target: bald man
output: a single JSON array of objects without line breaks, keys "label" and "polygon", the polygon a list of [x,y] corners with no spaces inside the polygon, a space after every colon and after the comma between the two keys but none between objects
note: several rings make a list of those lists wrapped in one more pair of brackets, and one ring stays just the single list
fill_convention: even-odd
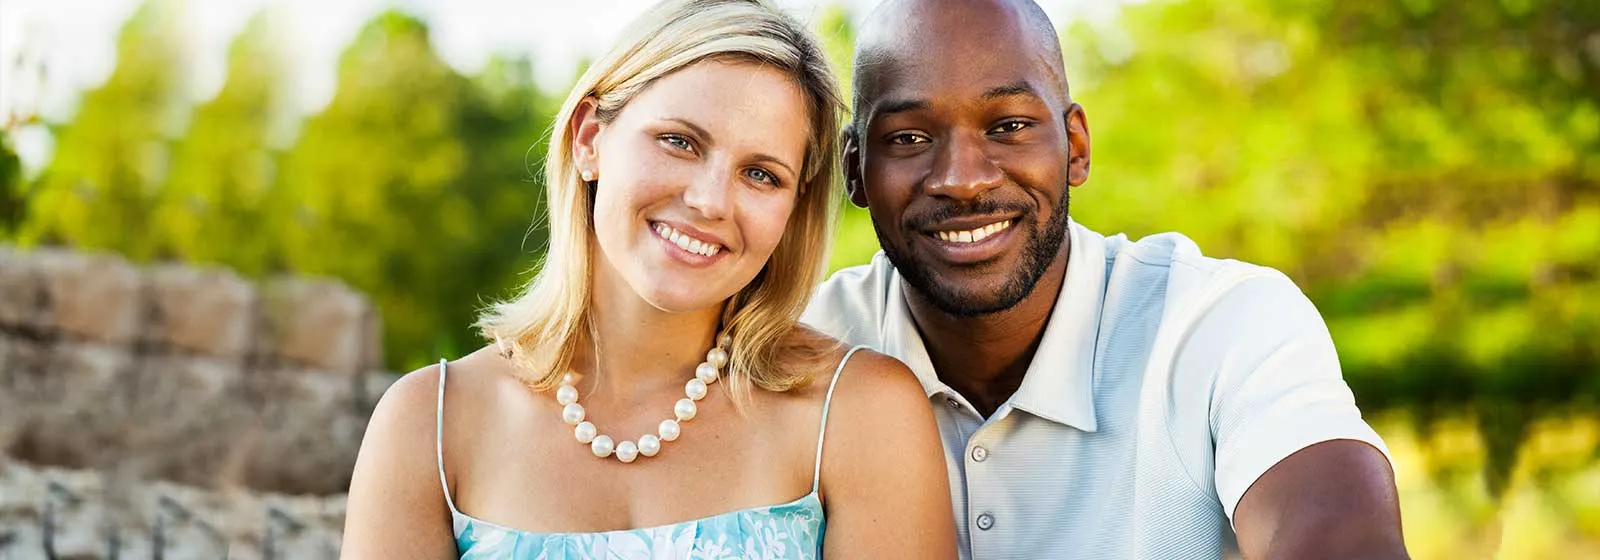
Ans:
[{"label": "bald man", "polygon": [[948,464],[962,556],[969,558],[1218,558],[1237,550],[1247,558],[1404,558],[1399,512],[1388,451],[1363,419],[1341,374],[1333,344],[1318,311],[1289,278],[1273,269],[1204,256],[1192,241],[1175,233],[1139,239],[1101,235],[1068,218],[1069,189],[1086,183],[1090,169],[1090,137],[1084,109],[1071,100],[1057,36],[1042,10],[1027,0],[889,0],[870,16],[856,47],[854,121],[845,138],[846,187],[852,203],[868,209],[883,250],[869,264],[840,271],[819,289],[804,322],[853,344],[864,344],[905,361],[919,377],[939,418]]}]

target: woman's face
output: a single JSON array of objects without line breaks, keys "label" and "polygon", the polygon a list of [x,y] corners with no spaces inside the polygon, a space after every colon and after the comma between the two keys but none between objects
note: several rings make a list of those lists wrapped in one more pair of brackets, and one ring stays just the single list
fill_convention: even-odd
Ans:
[{"label": "woman's face", "polygon": [[610,124],[599,124],[589,109],[579,108],[574,153],[579,170],[593,172],[598,184],[595,195],[594,226],[600,257],[595,273],[619,277],[652,306],[668,312],[694,311],[718,304],[747,286],[762,269],[777,246],[796,204],[800,174],[810,128],[803,93],[789,75],[749,62],[701,61],[661,78],[629,101]]}]

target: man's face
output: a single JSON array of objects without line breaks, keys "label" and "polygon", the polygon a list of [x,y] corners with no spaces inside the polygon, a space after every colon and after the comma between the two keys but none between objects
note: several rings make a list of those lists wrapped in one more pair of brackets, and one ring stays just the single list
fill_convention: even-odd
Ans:
[{"label": "man's face", "polygon": [[1039,44],[1039,37],[1010,14],[982,14],[962,7],[915,16],[917,32],[905,31],[880,41],[882,48],[871,52],[870,75],[862,78],[859,127],[846,149],[847,181],[853,203],[869,208],[882,248],[910,285],[946,314],[973,316],[1009,309],[1027,296],[1047,269],[1061,257],[1068,212],[1068,187],[1082,183],[1088,173],[1088,138],[1081,108],[1067,100],[1056,49]]}]

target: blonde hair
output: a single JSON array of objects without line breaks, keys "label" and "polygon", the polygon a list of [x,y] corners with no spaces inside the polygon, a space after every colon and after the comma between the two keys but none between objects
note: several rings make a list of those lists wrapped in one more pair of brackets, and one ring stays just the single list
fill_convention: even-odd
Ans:
[{"label": "blonde hair", "polygon": [[806,147],[796,205],[772,256],[752,282],[724,303],[721,331],[732,336],[725,375],[735,402],[743,401],[751,385],[777,393],[805,385],[815,370],[810,365],[825,352],[815,336],[798,326],[798,319],[824,270],[839,193],[834,187],[840,116],[844,107],[839,87],[822,50],[810,32],[763,0],[670,0],[657,5],[632,23],[616,47],[593,64],[580,78],[554,121],[544,170],[549,210],[549,242],[543,265],[516,299],[494,303],[482,313],[476,325],[487,338],[503,340],[526,383],[537,390],[553,389],[580,350],[582,337],[589,331],[593,262],[592,192],[581,179],[573,160],[572,115],[586,97],[596,100],[595,118],[610,123],[628,102],[662,77],[703,60],[749,61],[792,75],[807,101],[811,134]]}]

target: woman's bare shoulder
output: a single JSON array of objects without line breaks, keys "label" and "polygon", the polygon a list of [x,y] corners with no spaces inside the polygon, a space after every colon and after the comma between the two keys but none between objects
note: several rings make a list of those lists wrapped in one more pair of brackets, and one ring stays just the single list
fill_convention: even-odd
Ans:
[{"label": "woman's bare shoulder", "polygon": [[922,389],[914,374],[900,361],[866,347],[855,349],[838,340],[804,325],[798,325],[791,339],[790,347],[795,348],[797,357],[809,362],[812,381],[806,388],[808,392],[827,391],[837,372],[839,380],[835,398],[839,398],[845,392],[875,394],[885,391],[906,395],[923,396]]}]

